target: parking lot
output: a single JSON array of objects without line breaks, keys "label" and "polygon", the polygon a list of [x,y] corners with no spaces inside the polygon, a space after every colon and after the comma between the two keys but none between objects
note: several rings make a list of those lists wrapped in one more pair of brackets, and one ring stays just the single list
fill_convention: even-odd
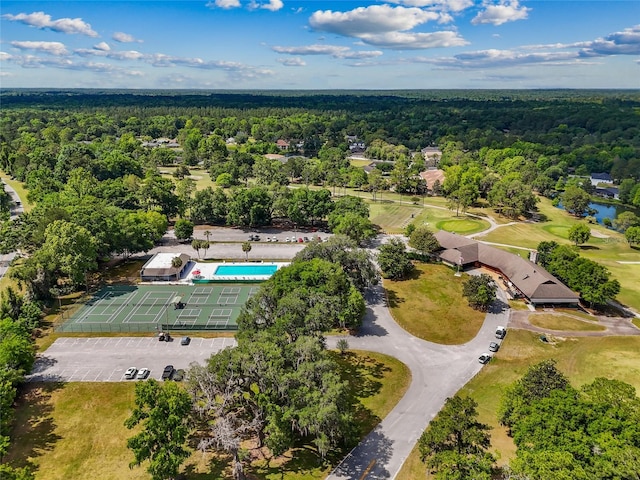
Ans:
[{"label": "parking lot", "polygon": [[211,355],[227,347],[236,346],[235,338],[206,338],[192,337],[190,345],[181,345],[180,337],[176,337],[170,342],[160,342],[155,336],[143,337],[59,338],[43,353],[39,355],[31,374],[26,377],[28,381],[102,382],[115,381],[137,381],[124,379],[124,373],[129,367],[142,368],[149,368],[151,372],[149,378],[160,379],[165,366],[171,364],[176,369],[187,369],[192,362],[204,364]]}]

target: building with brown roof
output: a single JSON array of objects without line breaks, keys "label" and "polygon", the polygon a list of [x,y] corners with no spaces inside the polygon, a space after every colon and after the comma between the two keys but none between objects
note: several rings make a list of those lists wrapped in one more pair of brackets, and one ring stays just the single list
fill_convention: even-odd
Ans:
[{"label": "building with brown roof", "polygon": [[438,257],[446,264],[463,268],[469,266],[484,267],[499,273],[510,290],[524,297],[533,305],[578,305],[580,296],[566,286],[542,267],[519,256],[459,235],[444,231],[438,231],[435,235],[442,248]]},{"label": "building with brown roof", "polygon": [[433,193],[433,187],[437,179],[441,187],[443,185],[445,178],[445,172],[440,169],[429,169],[419,173],[420,177],[426,182],[427,188],[429,192]]}]

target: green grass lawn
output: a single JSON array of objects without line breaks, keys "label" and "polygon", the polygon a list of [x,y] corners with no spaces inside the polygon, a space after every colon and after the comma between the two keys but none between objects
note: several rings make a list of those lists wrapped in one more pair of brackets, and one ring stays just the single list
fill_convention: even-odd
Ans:
[{"label": "green grass lawn", "polygon": [[[556,339],[555,344],[547,344],[540,341],[537,333],[520,330],[510,330],[499,351],[488,365],[461,390],[460,394],[473,397],[478,403],[479,420],[491,426],[492,448],[500,453],[499,464],[504,466],[515,453],[515,447],[511,439],[497,421],[497,409],[505,388],[523,375],[529,366],[546,359],[555,359],[558,367],[570,380],[575,388],[591,382],[599,376],[623,381],[633,385],[640,393],[640,337],[595,337]],[[419,458],[417,446],[412,452],[397,477],[408,480],[417,480],[425,478],[425,469]]]},{"label": "green grass lawn", "polygon": [[414,273],[409,280],[397,281],[385,280],[384,285],[387,291],[391,312],[397,322],[411,334],[428,341],[444,344],[463,344],[475,337],[482,325],[486,313],[473,310],[462,296],[462,283],[466,275],[457,278],[453,270],[443,265],[425,264],[418,264]]},{"label": "green grass lawn", "polygon": [[529,314],[529,322],[533,325],[549,330],[564,331],[604,331],[606,328],[593,322],[580,320],[564,314]]},{"label": "green grass lawn", "polygon": [[[93,480],[122,479],[149,479],[144,466],[129,469],[128,464],[134,458],[126,446],[126,439],[134,434],[124,426],[124,421],[130,415],[134,402],[134,382],[83,383],[60,383],[28,384],[20,396],[12,433],[13,443],[9,453],[3,460],[15,466],[28,466],[34,469],[37,480],[62,480],[89,477]],[[349,380],[352,387],[352,400],[356,405],[360,436],[364,436],[391,410],[404,394],[411,381],[410,369],[396,359],[378,353],[351,351],[341,357],[337,352],[331,354],[339,359],[343,377]],[[306,446],[270,462],[258,461],[249,469],[253,479],[320,479],[325,477],[332,465],[327,463],[321,463],[311,447]],[[195,452],[185,463],[186,479],[197,480],[231,478],[215,457]],[[341,457],[337,454],[332,460],[336,463]]]}]

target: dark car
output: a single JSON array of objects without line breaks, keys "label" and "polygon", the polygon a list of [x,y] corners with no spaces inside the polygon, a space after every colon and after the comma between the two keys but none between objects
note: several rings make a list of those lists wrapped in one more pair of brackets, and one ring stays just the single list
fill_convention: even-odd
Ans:
[{"label": "dark car", "polygon": [[191,340],[189,336],[184,336],[186,337],[182,337],[181,341],[181,345],[189,345]]},{"label": "dark car", "polygon": [[170,380],[172,377],[175,371],[173,365],[167,365],[164,369],[162,375],[162,380]]},{"label": "dark car", "polygon": [[487,353],[482,353],[479,358],[479,362],[482,364],[486,364],[487,363],[491,360],[492,356],[491,355]]},{"label": "dark car", "polygon": [[500,347],[498,343],[494,342],[491,342],[489,348],[490,351],[493,352],[497,352],[499,348]]}]

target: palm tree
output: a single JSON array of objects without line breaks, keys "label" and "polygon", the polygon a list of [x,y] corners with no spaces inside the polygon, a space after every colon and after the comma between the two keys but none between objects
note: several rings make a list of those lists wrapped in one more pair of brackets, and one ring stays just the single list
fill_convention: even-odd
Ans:
[{"label": "palm tree", "polygon": [[245,252],[246,256],[246,261],[248,261],[248,253],[251,251],[252,247],[251,243],[247,241],[248,242],[243,242],[242,247],[242,251]]},{"label": "palm tree", "polygon": [[208,230],[206,230],[203,232],[207,240],[208,243],[210,238],[210,237],[212,234],[212,232]]},{"label": "palm tree", "polygon": [[183,263],[181,258],[178,256],[177,256],[172,259],[171,263],[174,268],[178,268],[182,266]]}]

